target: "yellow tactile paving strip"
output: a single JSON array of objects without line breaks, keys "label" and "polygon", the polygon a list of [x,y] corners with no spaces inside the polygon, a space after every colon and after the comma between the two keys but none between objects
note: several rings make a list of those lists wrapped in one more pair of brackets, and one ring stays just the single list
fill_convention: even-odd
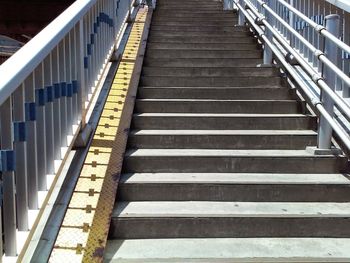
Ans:
[{"label": "yellow tactile paving strip", "polygon": [[[115,200],[117,186],[121,169],[127,136],[127,132],[123,117],[131,119],[130,106],[125,107],[129,98],[135,95],[130,93],[130,86],[134,85],[132,82],[132,78],[148,13],[147,8],[141,8],[138,12],[122,57],[103,110],[100,119],[74,191],[50,257],[50,262],[65,263],[74,262],[101,262],[109,228],[110,218]],[[128,112],[129,116],[124,116],[123,112]]]}]

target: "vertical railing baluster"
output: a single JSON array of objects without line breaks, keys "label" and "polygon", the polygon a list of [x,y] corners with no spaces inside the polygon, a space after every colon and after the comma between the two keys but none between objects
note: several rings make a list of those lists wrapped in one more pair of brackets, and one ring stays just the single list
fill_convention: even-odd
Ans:
[{"label": "vertical railing baluster", "polygon": [[59,53],[58,57],[59,59],[59,77],[61,93],[60,102],[60,106],[61,126],[61,146],[66,148],[67,144],[67,96],[67,92],[66,71],[66,67],[65,46],[65,41],[64,39],[59,43],[58,47]]},{"label": "vertical railing baluster", "polygon": [[[44,70],[43,75],[44,79],[45,95],[45,126],[46,138],[45,136],[46,144],[46,174],[55,174],[54,159],[54,154],[55,156],[54,147],[54,137],[53,116],[54,118],[53,109],[53,99],[54,95],[52,81],[52,65],[51,52],[43,61]],[[39,185],[39,189],[47,189],[47,179],[41,183],[44,185]]]},{"label": "vertical railing baluster", "polygon": [[72,106],[73,87],[72,82],[72,67],[71,46],[71,35],[72,34],[68,33],[65,38],[65,60],[66,64],[65,68],[66,76],[66,90],[67,88],[66,95],[66,103],[67,117],[66,130],[67,134],[65,135],[71,135],[73,131],[72,128],[73,121]]},{"label": "vertical railing baluster", "polygon": [[46,99],[43,78],[43,64],[41,63],[35,70],[34,74],[35,92],[35,96],[37,119],[36,123],[37,127],[37,151],[38,173],[38,188],[41,192],[46,190],[46,179],[47,172],[46,165],[47,167],[46,158],[47,160],[46,153],[46,140],[43,138],[46,138],[45,112],[45,105]]},{"label": "vertical railing baluster", "polygon": [[[349,45],[350,43],[350,13],[346,12],[344,14],[344,37],[343,41],[347,44]],[[343,63],[343,71],[347,73],[348,75],[350,72],[350,54],[349,54],[345,52],[344,54]],[[349,98],[350,96],[350,87],[344,83],[343,82],[343,87],[342,96],[345,98]]]},{"label": "vertical railing baluster", "polygon": [[78,90],[77,73],[78,67],[79,69],[78,62],[79,64],[78,59],[77,52],[78,54],[77,37],[77,29],[78,31],[77,25],[75,25],[72,30],[71,39],[71,44],[72,64],[72,82],[73,88],[72,101],[73,123],[71,124],[77,124],[78,118],[79,120],[78,114],[78,110],[77,106],[78,102],[77,101],[78,99],[77,94]]},{"label": "vertical railing baluster", "polygon": [[13,148],[12,114],[12,100],[11,95],[0,107],[0,127],[1,131],[0,135],[1,143],[1,162],[3,186],[3,202],[4,224],[4,248],[6,256],[17,256],[16,231],[16,217],[15,184],[15,164]]},{"label": "vertical railing baluster", "polygon": [[[330,149],[331,145],[332,132],[332,128],[323,116],[320,116],[318,138],[318,148],[323,149]],[[339,16],[335,14],[326,16],[326,29],[331,33],[337,37],[339,33]],[[325,43],[325,49],[324,51],[327,57],[334,63],[336,63],[338,54],[338,50],[335,44],[327,39]],[[325,65],[323,68],[323,77],[329,87],[335,90],[336,76],[332,70]],[[330,98],[328,94],[321,92],[321,99],[324,107],[331,116],[335,115],[334,114],[334,101]]]},{"label": "vertical railing baluster", "polygon": [[54,96],[53,101],[53,124],[54,130],[53,128],[54,134],[53,133],[54,139],[54,159],[57,160],[61,160],[61,141],[62,143],[61,135],[62,137],[61,130],[61,114],[60,105],[61,95],[60,74],[59,69],[60,71],[59,64],[59,56],[58,51],[59,53],[58,47],[55,47],[51,53],[52,65],[52,79]]},{"label": "vertical railing baluster", "polygon": [[86,85],[87,87],[86,76],[87,70],[85,66],[84,60],[86,52],[86,32],[86,24],[85,26],[86,21],[85,17],[78,22],[77,29],[77,69],[77,73],[78,91],[77,95],[78,99],[77,104],[78,102],[78,112],[81,122],[82,129],[84,129],[86,124],[86,116],[85,103],[87,94],[87,90]]},{"label": "vertical railing baluster", "polygon": [[26,150],[27,166],[27,171],[28,204],[30,210],[38,209],[38,164],[37,125],[36,126],[37,118],[37,113],[35,99],[35,92],[34,73],[31,73],[24,82],[25,102],[25,114],[27,137],[27,146]]},{"label": "vertical railing baluster", "polygon": [[13,94],[13,109],[14,131],[14,147],[16,163],[16,169],[15,173],[16,177],[16,184],[17,216],[17,220],[18,230],[23,231],[28,231],[28,202],[27,179],[27,169],[26,146],[27,135],[25,117],[25,102],[24,85],[20,85]]}]

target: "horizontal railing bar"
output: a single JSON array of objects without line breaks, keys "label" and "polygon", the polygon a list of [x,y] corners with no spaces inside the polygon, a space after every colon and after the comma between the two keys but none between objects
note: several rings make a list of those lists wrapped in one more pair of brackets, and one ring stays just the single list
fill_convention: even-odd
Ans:
[{"label": "horizontal railing bar", "polygon": [[25,79],[44,59],[51,51],[75,25],[97,0],[77,0],[61,14],[11,57],[6,62],[0,66],[0,106],[6,100]]},{"label": "horizontal railing bar", "polygon": [[[331,126],[336,134],[337,134],[347,148],[350,150],[350,138],[347,133],[342,130],[337,122],[333,118],[326,110],[322,104],[322,102],[303,85],[305,84],[301,81],[293,67],[286,61],[284,57],[271,41],[267,38],[264,32],[260,27],[256,25],[252,15],[256,15],[250,10],[246,11],[237,1],[235,3],[239,9],[244,15],[249,22],[262,40],[268,45],[275,55],[278,61],[282,64],[285,69],[297,83],[304,93],[310,100],[313,105]],[[252,14],[248,13],[251,12]]]},{"label": "horizontal railing bar", "polygon": [[329,3],[334,5],[335,6],[340,7],[338,8],[342,9],[347,12],[350,12],[350,4],[349,0],[325,0]]},{"label": "horizontal railing bar", "polygon": [[346,44],[329,32],[328,32],[324,26],[320,25],[315,22],[298,10],[283,0],[277,0],[278,2],[284,6],[290,11],[306,22],[312,27],[320,34],[327,38],[333,42],[340,48],[346,52],[350,54],[350,46]]},{"label": "horizontal railing bar", "polygon": [[274,27],[269,24],[264,17],[262,17],[250,2],[244,1],[256,17],[257,16],[262,22],[273,34],[276,39],[285,47],[287,51],[291,53],[300,64],[301,67],[311,76],[313,81],[332,98],[333,101],[338,105],[340,110],[346,115],[350,118],[350,106],[344,102],[342,98],[329,87],[324,80],[314,68],[296,51],[292,48],[286,40],[276,31]]}]

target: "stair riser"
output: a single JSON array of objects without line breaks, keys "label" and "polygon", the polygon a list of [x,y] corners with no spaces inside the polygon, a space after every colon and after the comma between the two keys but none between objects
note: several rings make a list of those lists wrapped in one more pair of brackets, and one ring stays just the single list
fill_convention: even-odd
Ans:
[{"label": "stair riser", "polygon": [[186,50],[153,50],[148,51],[146,55],[149,58],[162,58],[160,59],[169,58],[254,58],[259,59],[257,58],[262,58],[262,51],[257,50],[255,51],[208,51]]},{"label": "stair riser", "polygon": [[130,148],[165,149],[163,148],[170,149],[274,149],[303,150],[307,146],[312,146],[316,145],[317,140],[316,136],[310,135],[297,136],[289,135],[291,136],[253,135],[249,136],[245,135],[236,135],[232,136],[228,135],[170,135],[130,135],[128,141],[128,145]]},{"label": "stair riser", "polygon": [[138,98],[161,99],[172,99],[230,99],[237,99],[235,100],[244,99],[261,99],[259,100],[266,99],[291,99],[295,97],[294,92],[285,88],[265,88],[261,87],[253,88],[229,88],[225,89],[205,88],[188,88],[184,89],[159,87],[161,88],[139,88],[138,93]]},{"label": "stair riser", "polygon": [[251,36],[251,32],[232,32],[226,33],[228,32],[215,33],[195,31],[180,32],[176,31],[171,31],[167,32],[161,31],[151,30],[149,34],[149,37],[177,37],[175,36],[182,37],[195,37],[199,36],[206,37],[213,37],[217,38],[226,37],[244,37]]},{"label": "stair riser", "polygon": [[[155,183],[140,184],[136,183],[121,183],[118,187],[118,200],[121,201],[216,201],[247,202],[350,202],[350,190],[349,186],[339,185],[308,185],[264,184],[212,184],[194,183],[196,184],[163,183],[159,184]],[[220,180],[220,176],[218,173],[218,180]]]},{"label": "stair riser", "polygon": [[181,172],[186,173],[266,173],[336,173],[345,169],[346,163],[346,159],[326,158],[298,157],[287,157],[285,158],[260,156],[262,157],[210,157],[188,156],[139,156],[135,157],[129,156],[124,159],[123,167],[125,172],[141,172],[145,173],[152,172],[157,173],[166,172],[177,173]]},{"label": "stair riser", "polygon": [[194,77],[201,77],[199,76],[208,77],[233,77],[231,76],[240,77],[277,77],[279,74],[277,70],[268,68],[259,68],[255,67],[251,68],[176,68],[178,67],[171,68],[167,68],[159,67],[155,68],[149,67],[143,67],[142,71],[142,75],[147,76],[161,76]]},{"label": "stair riser", "polygon": [[227,37],[223,38],[205,37],[201,36],[183,37],[178,37],[174,36],[176,37],[151,37],[148,39],[149,43],[155,43],[153,42],[160,43],[206,43],[204,44],[211,43],[215,43],[222,44],[220,43],[240,44],[249,44],[256,43],[256,41],[254,38],[246,37]]},{"label": "stair riser", "polygon": [[[232,21],[236,21],[237,22],[238,20],[236,16],[213,16],[207,17],[209,16],[195,16],[189,17],[191,16],[185,17],[164,17],[166,16],[154,18],[152,20],[152,25],[153,25],[159,22],[186,22],[194,22],[198,23],[196,24],[198,27],[198,24],[202,24],[202,22],[223,22],[232,23]],[[152,32],[152,27],[151,30]]]},{"label": "stair riser", "polygon": [[194,13],[195,12],[173,12],[169,10],[158,10],[157,15],[153,17],[152,21],[155,20],[155,21],[160,20],[167,20],[167,18],[172,19],[170,20],[175,20],[179,18],[183,18],[187,19],[191,18],[195,18],[206,19],[204,18],[213,19],[237,19],[237,15],[235,14],[230,13],[212,12],[202,11]]},{"label": "stair riser", "polygon": [[235,130],[299,130],[316,129],[316,118],[300,117],[274,117],[276,118],[268,117],[214,117],[175,117],[139,116],[134,116],[132,124],[132,127],[136,129],[179,129],[183,130],[190,129],[205,129],[212,130],[212,129]]},{"label": "stair riser", "polygon": [[140,80],[140,85],[144,86],[159,87],[222,87],[246,87],[258,85],[269,85],[274,86],[283,85],[283,79],[276,77],[267,77],[269,78],[261,77],[252,77],[254,78],[244,77],[240,78],[234,77],[229,78],[227,77],[180,77],[149,77],[143,76]]},{"label": "stair riser", "polygon": [[152,21],[152,25],[157,26],[185,26],[189,27],[198,26],[199,22],[203,27],[211,26],[215,26],[219,27],[226,26],[235,26],[238,22],[238,20],[236,19],[231,19],[233,20],[223,21],[177,21]]},{"label": "stair riser", "polygon": [[152,28],[152,30],[158,30],[171,32],[172,31],[187,31],[211,32],[215,33],[226,32],[242,32],[242,31],[246,32],[246,29],[238,27],[228,26],[214,26],[210,27],[190,26],[170,26],[172,27],[155,25]]},{"label": "stair riser", "polygon": [[224,218],[154,218],[150,219],[144,218],[138,218],[122,219],[112,218],[110,233],[110,238],[193,238],[208,237],[212,238],[253,237],[333,237],[345,238],[350,236],[350,219],[346,218],[270,218],[266,217],[256,218],[248,218],[244,217],[232,218]]},{"label": "stair riser", "polygon": [[148,50],[158,49],[164,49],[169,50],[173,49],[180,50],[193,50],[193,49],[209,51],[217,50],[218,51],[225,50],[225,51],[229,50],[234,51],[253,51],[257,50],[258,46],[258,44],[221,44],[223,43],[217,44],[203,44],[199,43],[195,44],[187,43],[159,43],[153,42],[155,43],[149,43],[147,44]]},{"label": "stair riser", "polygon": [[136,104],[135,112],[140,113],[150,113],[154,112],[165,113],[272,113],[280,113],[278,114],[287,113],[285,114],[301,113],[303,108],[301,104],[295,101],[221,101],[175,101],[144,101],[138,100]]},{"label": "stair riser", "polygon": [[144,62],[144,66],[161,67],[255,67],[262,63],[262,59],[205,59],[161,59],[145,58]]}]

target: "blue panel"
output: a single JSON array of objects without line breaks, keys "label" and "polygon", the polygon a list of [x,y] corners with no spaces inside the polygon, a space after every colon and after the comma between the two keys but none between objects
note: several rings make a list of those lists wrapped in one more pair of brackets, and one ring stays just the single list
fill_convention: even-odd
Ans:
[{"label": "blue panel", "polygon": [[46,97],[45,90],[43,89],[36,89],[35,91],[35,95],[36,99],[35,97],[36,105],[39,106],[44,106],[46,101]]},{"label": "blue panel", "polygon": [[67,86],[66,82],[62,82],[60,83],[61,89],[61,96],[67,96]]},{"label": "blue panel", "polygon": [[77,80],[73,80],[72,82],[73,88],[73,94],[77,94],[78,92],[78,87],[79,89],[78,85],[78,81]]},{"label": "blue panel", "polygon": [[88,57],[84,57],[84,68],[87,69],[88,67]]},{"label": "blue panel", "polygon": [[0,153],[0,171],[3,172],[10,172],[15,171],[15,155],[13,150],[1,150]]},{"label": "blue panel", "polygon": [[97,33],[97,29],[98,27],[97,23],[94,23],[93,26],[94,30],[93,30],[95,34]]},{"label": "blue panel", "polygon": [[95,35],[94,34],[90,34],[90,38],[91,42],[90,40],[91,44],[93,44],[95,43]]},{"label": "blue panel", "polygon": [[0,182],[0,207],[2,207],[3,199],[3,184],[1,180]]},{"label": "blue panel", "polygon": [[91,55],[92,53],[92,48],[91,44],[87,44],[87,55]]},{"label": "blue panel", "polygon": [[67,95],[65,96],[69,97],[72,97],[73,93],[73,87],[72,83],[68,83],[66,87],[67,87]]},{"label": "blue panel", "polygon": [[15,122],[13,123],[14,127],[14,141],[19,142],[27,141],[26,140],[26,123],[24,122]]},{"label": "blue panel", "polygon": [[36,119],[36,104],[33,102],[26,102],[25,105],[25,120],[28,121],[35,121]]},{"label": "blue panel", "polygon": [[46,96],[47,102],[52,102],[54,98],[54,93],[53,95],[54,91],[53,93],[53,88],[52,86],[48,86],[46,87],[45,88],[46,92]]},{"label": "blue panel", "polygon": [[61,97],[61,90],[60,85],[59,83],[55,83],[53,86],[54,92],[54,98],[57,99]]}]

